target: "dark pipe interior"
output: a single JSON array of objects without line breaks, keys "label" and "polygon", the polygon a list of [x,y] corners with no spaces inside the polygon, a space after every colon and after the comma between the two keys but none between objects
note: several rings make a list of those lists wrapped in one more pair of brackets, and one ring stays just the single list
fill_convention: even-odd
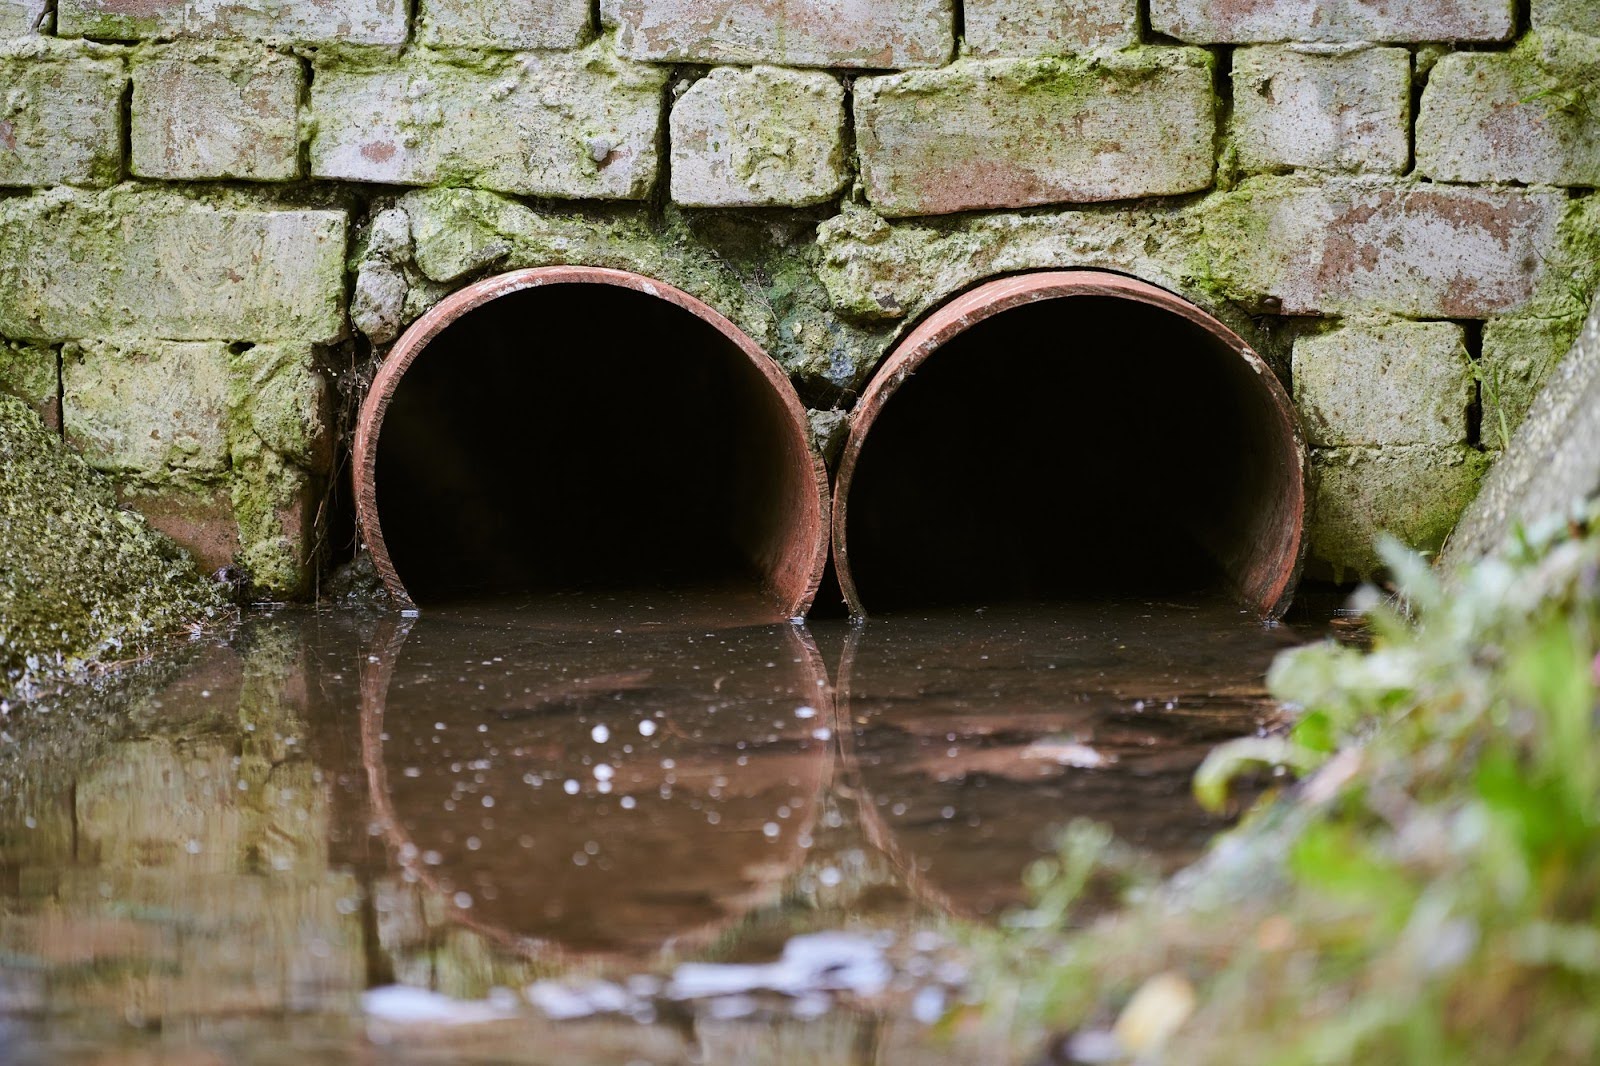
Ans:
[{"label": "dark pipe interior", "polygon": [[795,490],[787,459],[788,414],[770,384],[731,340],[689,311],[643,292],[601,284],[559,284],[513,292],[465,313],[429,343],[400,381],[383,422],[374,470],[383,534],[397,572],[417,602],[430,603],[490,594],[548,593],[572,590],[760,587],[762,564],[782,536],[783,499]]},{"label": "dark pipe interior", "polygon": [[1235,592],[1263,538],[1270,538],[1283,476],[1284,444],[1271,400],[1252,368],[1222,341],[1174,313],[1128,299],[1082,296],[1044,300],[997,313],[943,344],[890,396],[865,438],[849,492],[846,533],[851,570],[864,607],[872,612],[930,605],[1073,599],[1121,594],[1171,596]]}]

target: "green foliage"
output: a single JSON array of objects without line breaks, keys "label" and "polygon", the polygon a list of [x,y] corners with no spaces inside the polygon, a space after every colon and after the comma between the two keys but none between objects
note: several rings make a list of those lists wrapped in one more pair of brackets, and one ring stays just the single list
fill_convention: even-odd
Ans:
[{"label": "green foliage", "polygon": [[[1081,846],[1029,883],[1042,902],[1022,941],[994,946],[989,971],[1012,970],[992,1009],[1017,1039],[1105,1022],[1139,984],[1160,973],[1186,973],[1199,990],[1200,1008],[1182,1027],[1163,1062],[1517,1062],[1600,1061],[1600,506],[1519,534],[1504,552],[1454,575],[1440,575],[1393,543],[1381,547],[1400,594],[1386,601],[1370,589],[1364,596],[1374,642],[1365,650],[1329,643],[1287,652],[1273,666],[1268,684],[1299,715],[1288,735],[1227,744],[1209,759],[1195,781],[1201,799],[1219,805],[1238,771],[1276,765],[1302,775],[1301,783],[1265,801],[1198,866],[1082,933],[1066,931],[1087,880]],[[1103,836],[1096,855],[1116,846]]]}]

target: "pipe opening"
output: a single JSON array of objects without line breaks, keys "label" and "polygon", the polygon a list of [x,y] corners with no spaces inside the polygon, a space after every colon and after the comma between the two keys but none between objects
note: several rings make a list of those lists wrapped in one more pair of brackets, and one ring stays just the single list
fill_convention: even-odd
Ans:
[{"label": "pipe opening", "polygon": [[459,293],[418,323],[391,355],[362,415],[357,474],[371,485],[357,494],[375,562],[392,590],[425,605],[490,595],[536,595],[600,589],[761,594],[776,618],[805,612],[825,562],[825,489],[805,431],[803,412],[781,371],[728,321],[685,294],[631,274],[584,268],[555,268],[503,276]]},{"label": "pipe opening", "polygon": [[1298,563],[1302,504],[1302,451],[1288,398],[1268,368],[1227,328],[1165,291],[1114,275],[1074,272],[1006,278],[975,290],[935,314],[895,352],[863,397],[837,487],[835,551],[845,590],[857,612],[949,605],[1065,600],[1123,595],[1189,597],[1225,592],[1270,615],[1284,608]]}]

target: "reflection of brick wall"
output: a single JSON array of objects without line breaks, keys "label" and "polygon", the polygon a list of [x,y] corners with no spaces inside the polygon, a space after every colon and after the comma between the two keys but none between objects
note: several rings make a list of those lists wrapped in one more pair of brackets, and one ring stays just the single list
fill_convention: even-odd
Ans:
[{"label": "reflection of brick wall", "polygon": [[237,555],[274,591],[304,590],[315,498],[331,472],[327,375],[334,346],[382,344],[446,292],[490,270],[568,261],[630,267],[685,287],[731,316],[795,375],[804,395],[829,405],[857,390],[902,325],[951,293],[995,273],[1064,265],[1117,268],[1179,290],[1230,320],[1255,317],[1262,345],[1314,422],[1313,555],[1334,567],[1367,567],[1369,534],[1387,526],[1429,545],[1450,522],[1540,378],[1579,329],[1600,242],[1600,0],[1535,0],[1524,16],[1511,0],[1255,0],[1249,4],[1184,0],[821,0],[602,0],[597,26],[586,0],[57,0],[0,0],[0,184],[15,194],[0,199],[0,387],[28,398],[122,486],[126,497],[213,565]]}]

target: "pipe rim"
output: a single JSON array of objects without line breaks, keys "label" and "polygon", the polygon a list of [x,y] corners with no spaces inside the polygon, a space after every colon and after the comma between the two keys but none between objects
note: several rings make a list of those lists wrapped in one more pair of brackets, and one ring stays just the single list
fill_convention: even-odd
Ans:
[{"label": "pipe rim", "polygon": [[1266,619],[1277,620],[1288,610],[1304,561],[1307,450],[1304,435],[1290,396],[1268,364],[1241,336],[1195,303],[1171,291],[1132,277],[1093,268],[1030,272],[991,279],[945,301],[910,331],[878,366],[854,410],[834,485],[832,513],[832,555],[839,586],[853,618],[867,617],[849,562],[846,530],[851,482],[867,435],[882,410],[902,384],[943,345],[981,322],[1014,308],[1053,299],[1089,296],[1121,298],[1168,311],[1203,329],[1245,361],[1263,383],[1284,439],[1292,441],[1291,490],[1288,509],[1293,518],[1285,551],[1279,554],[1272,578],[1250,604]]},{"label": "pipe rim", "polygon": [[806,410],[788,377],[777,363],[736,324],[708,304],[672,285],[630,271],[599,267],[565,265],[514,270],[473,283],[442,299],[405,330],[384,359],[359,409],[353,445],[353,476],[358,530],[383,584],[396,603],[408,609],[417,606],[393,564],[379,519],[376,480],[377,448],[384,418],[401,380],[418,357],[450,325],[472,311],[511,293],[560,284],[604,285],[644,293],[680,307],[712,327],[735,346],[764,377],[787,412],[803,454],[809,456],[816,495],[807,494],[799,519],[810,528],[800,571],[806,576],[801,589],[788,595],[768,586],[787,618],[805,616],[820,586],[829,555],[831,495],[825,466],[810,437]]}]

